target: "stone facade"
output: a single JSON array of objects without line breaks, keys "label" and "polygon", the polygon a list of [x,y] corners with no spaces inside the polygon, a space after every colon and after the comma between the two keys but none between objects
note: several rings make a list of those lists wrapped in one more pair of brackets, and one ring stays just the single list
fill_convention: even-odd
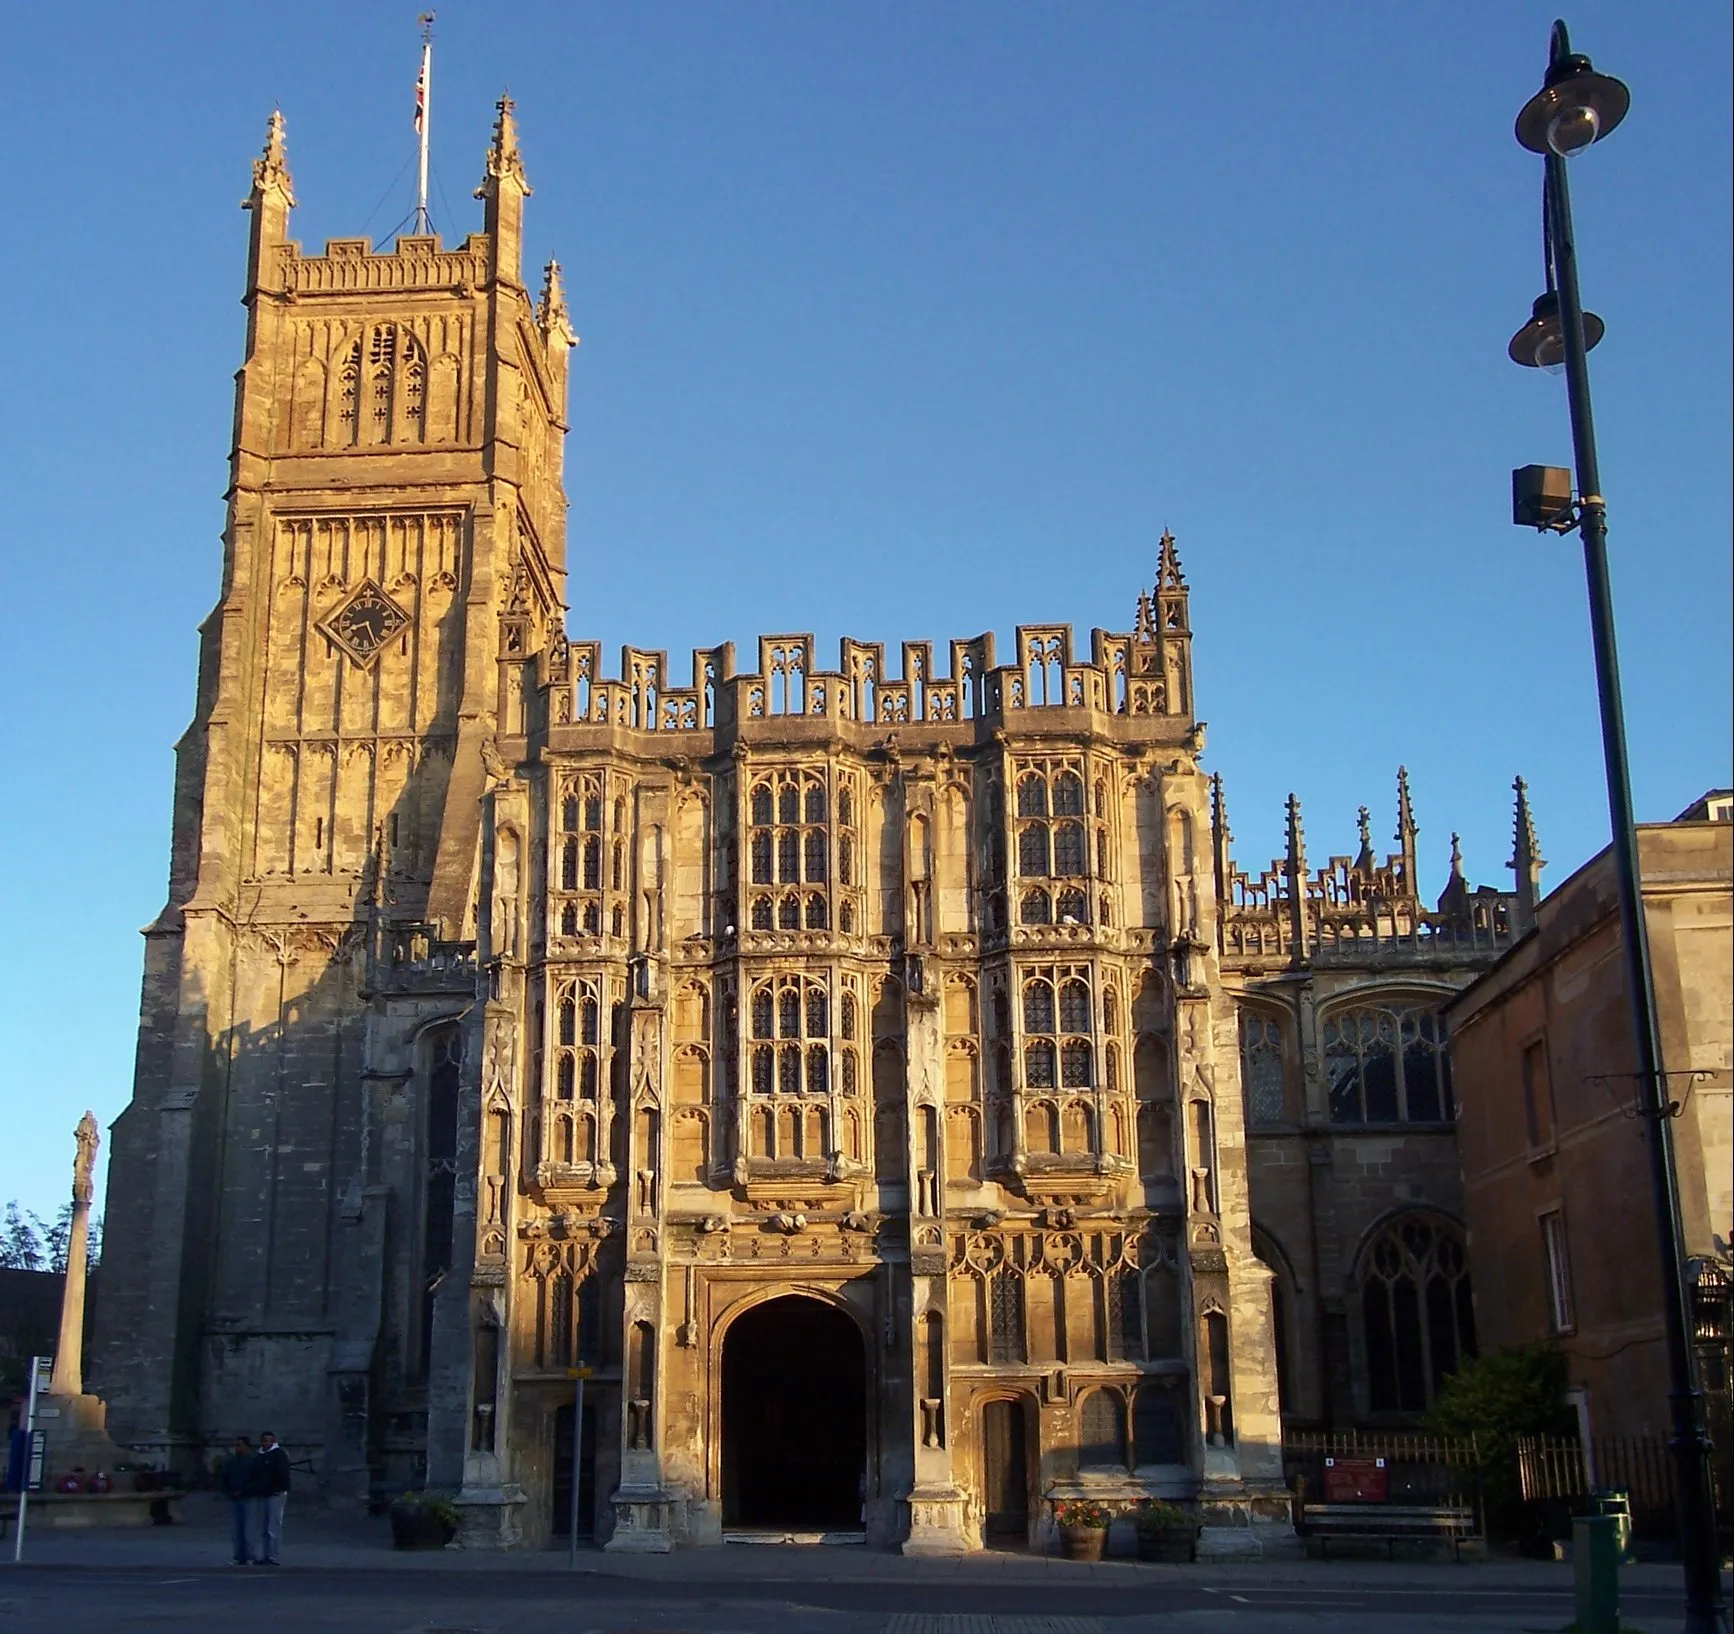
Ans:
[{"label": "stone facade", "polygon": [[169,904],[148,933],[135,1097],[116,1124],[95,1377],[122,1438],[180,1460],[270,1421],[341,1502],[418,1479],[459,1492],[467,1543],[543,1542],[567,1524],[576,1441],[581,1512],[616,1549],[717,1541],[733,1526],[852,1534],[917,1552],[1041,1534],[1054,1496],[1196,1500],[1216,1553],[1257,1552],[1285,1531],[1278,1378],[1292,1418],[1339,1423],[1414,1412],[1472,1335],[1440,1004],[1509,945],[1525,899],[1452,882],[1435,909],[1417,900],[1416,824],[1401,780],[1397,852],[1343,857],[1310,874],[1292,801],[1287,858],[1256,880],[1233,867],[1221,788],[1200,769],[1187,586],[1170,536],[1127,633],[1023,626],[1004,662],[989,634],[948,646],[848,642],[826,672],[808,635],[764,637],[747,671],[730,644],[697,652],[682,686],[662,653],[628,648],[611,679],[597,644],[567,640],[561,468],[570,331],[554,267],[533,301],[518,265],[525,174],[504,102],[482,182],[486,229],[456,250],[405,237],[389,255],[345,239],[310,257],[286,237],[291,194],[280,119],[258,164],[222,596],[204,631],[196,720],[180,746]]},{"label": "stone facade", "polygon": [[[1581,1412],[1594,1436],[1668,1435],[1670,1426],[1662,1304],[1656,1299],[1658,1250],[1644,1122],[1634,1116],[1638,1090],[1612,853],[1604,850],[1542,903],[1535,930],[1456,1001],[1450,1012],[1456,1053],[1466,1080],[1461,1133],[1467,1209],[1490,1346],[1555,1337],[1568,1361]],[[1719,1445],[1726,1448],[1729,1424],[1728,1243],[1734,1236],[1734,1132],[1730,1080],[1734,1054],[1734,837],[1724,794],[1719,819],[1709,817],[1706,802],[1676,822],[1639,827],[1639,870],[1656,994],[1663,1069],[1680,1114],[1672,1120],[1683,1244],[1700,1281],[1700,1363]]]}]

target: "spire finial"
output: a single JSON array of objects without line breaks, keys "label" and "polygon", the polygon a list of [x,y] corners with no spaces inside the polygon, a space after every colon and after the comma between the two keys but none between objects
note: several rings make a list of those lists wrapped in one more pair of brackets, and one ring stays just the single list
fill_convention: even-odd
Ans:
[{"label": "spire finial", "polygon": [[1464,878],[1460,838],[1459,832],[1453,831],[1451,835],[1451,848],[1450,869],[1451,875],[1455,878],[1460,879]]},{"label": "spire finial", "polygon": [[1398,772],[1398,830],[1395,837],[1400,845],[1407,849],[1419,833],[1414,818],[1406,766],[1400,766]]},{"label": "spire finial", "polygon": [[519,146],[514,116],[515,104],[508,91],[504,91],[496,104],[497,117],[491,145],[487,156],[485,177],[482,192],[485,196],[491,184],[496,185],[508,177],[513,178],[526,195],[531,191],[526,178]]},{"label": "spire finial", "polygon": [[558,261],[550,258],[545,268],[544,279],[537,314],[538,323],[544,334],[550,334],[558,329],[569,346],[576,338],[571,330]]},{"label": "spire finial", "polygon": [[1370,810],[1365,804],[1358,808],[1357,820],[1360,846],[1354,867],[1363,872],[1371,872],[1377,865],[1371,842],[1370,829]]},{"label": "spire finial", "polygon": [[268,122],[266,141],[261,156],[253,162],[253,194],[244,207],[251,207],[255,199],[273,190],[282,192],[286,206],[294,207],[293,184],[288,168],[286,134],[286,124],[281,108],[273,110]]},{"label": "spire finial", "polygon": [[1175,538],[1166,526],[1159,542],[1159,556],[1157,582],[1157,589],[1183,590],[1187,588],[1178,553]]},{"label": "spire finial", "polygon": [[1228,902],[1233,871],[1231,852],[1232,835],[1227,816],[1223,779],[1220,773],[1213,773],[1210,778],[1212,843],[1217,898],[1219,902]]},{"label": "spire finial", "polygon": [[1300,802],[1295,794],[1290,793],[1286,802],[1286,856],[1290,867],[1304,877],[1306,866],[1305,844]]},{"label": "spire finial", "polygon": [[1221,773],[1213,773],[1211,777],[1212,819],[1214,827],[1225,842],[1232,840],[1232,832],[1227,818],[1224,781]]},{"label": "spire finial", "polygon": [[1520,934],[1533,926],[1540,895],[1540,873],[1546,862],[1540,852],[1524,779],[1520,775],[1514,779],[1515,802],[1513,855],[1508,865],[1516,874],[1517,928]]}]

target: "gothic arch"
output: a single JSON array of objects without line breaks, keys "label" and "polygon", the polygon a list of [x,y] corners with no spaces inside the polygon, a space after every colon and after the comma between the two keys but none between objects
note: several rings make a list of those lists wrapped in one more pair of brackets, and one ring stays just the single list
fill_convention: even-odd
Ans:
[{"label": "gothic arch", "polygon": [[1358,1343],[1365,1410],[1375,1415],[1415,1415],[1429,1408],[1445,1378],[1477,1350],[1469,1276],[1466,1234],[1460,1221],[1445,1211],[1425,1206],[1389,1210],[1369,1227],[1355,1253],[1351,1331]]}]

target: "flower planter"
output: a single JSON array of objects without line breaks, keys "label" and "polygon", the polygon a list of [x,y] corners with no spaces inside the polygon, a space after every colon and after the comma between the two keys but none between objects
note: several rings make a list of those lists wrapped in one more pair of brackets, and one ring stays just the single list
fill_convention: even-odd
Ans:
[{"label": "flower planter", "polygon": [[1194,1559],[1198,1528],[1192,1524],[1172,1527],[1140,1528],[1137,1534],[1137,1551],[1139,1560],[1150,1562],[1189,1563]]},{"label": "flower planter", "polygon": [[401,1550],[442,1549],[454,1538],[456,1528],[435,1511],[394,1509],[389,1511],[394,1547]]},{"label": "flower planter", "polygon": [[1108,1534],[1106,1527],[1060,1525],[1059,1530],[1062,1558],[1081,1561],[1101,1561],[1104,1557]]}]

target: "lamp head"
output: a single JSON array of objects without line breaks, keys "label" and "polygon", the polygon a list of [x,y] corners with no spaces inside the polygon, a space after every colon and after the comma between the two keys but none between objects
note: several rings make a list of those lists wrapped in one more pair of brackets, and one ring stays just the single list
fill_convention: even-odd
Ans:
[{"label": "lamp head", "polygon": [[[1534,302],[1531,317],[1513,336],[1508,347],[1508,354],[1513,362],[1525,367],[1536,367],[1550,373],[1562,372],[1565,361],[1565,341],[1557,294],[1549,290]],[[1603,337],[1606,326],[1596,314],[1586,311],[1582,315],[1585,350],[1593,349]]]},{"label": "lamp head", "polygon": [[1571,157],[1611,132],[1622,120],[1630,107],[1630,91],[1620,80],[1595,72],[1587,56],[1570,52],[1555,56],[1548,69],[1543,87],[1523,108],[1514,124],[1517,140],[1529,151]]}]

